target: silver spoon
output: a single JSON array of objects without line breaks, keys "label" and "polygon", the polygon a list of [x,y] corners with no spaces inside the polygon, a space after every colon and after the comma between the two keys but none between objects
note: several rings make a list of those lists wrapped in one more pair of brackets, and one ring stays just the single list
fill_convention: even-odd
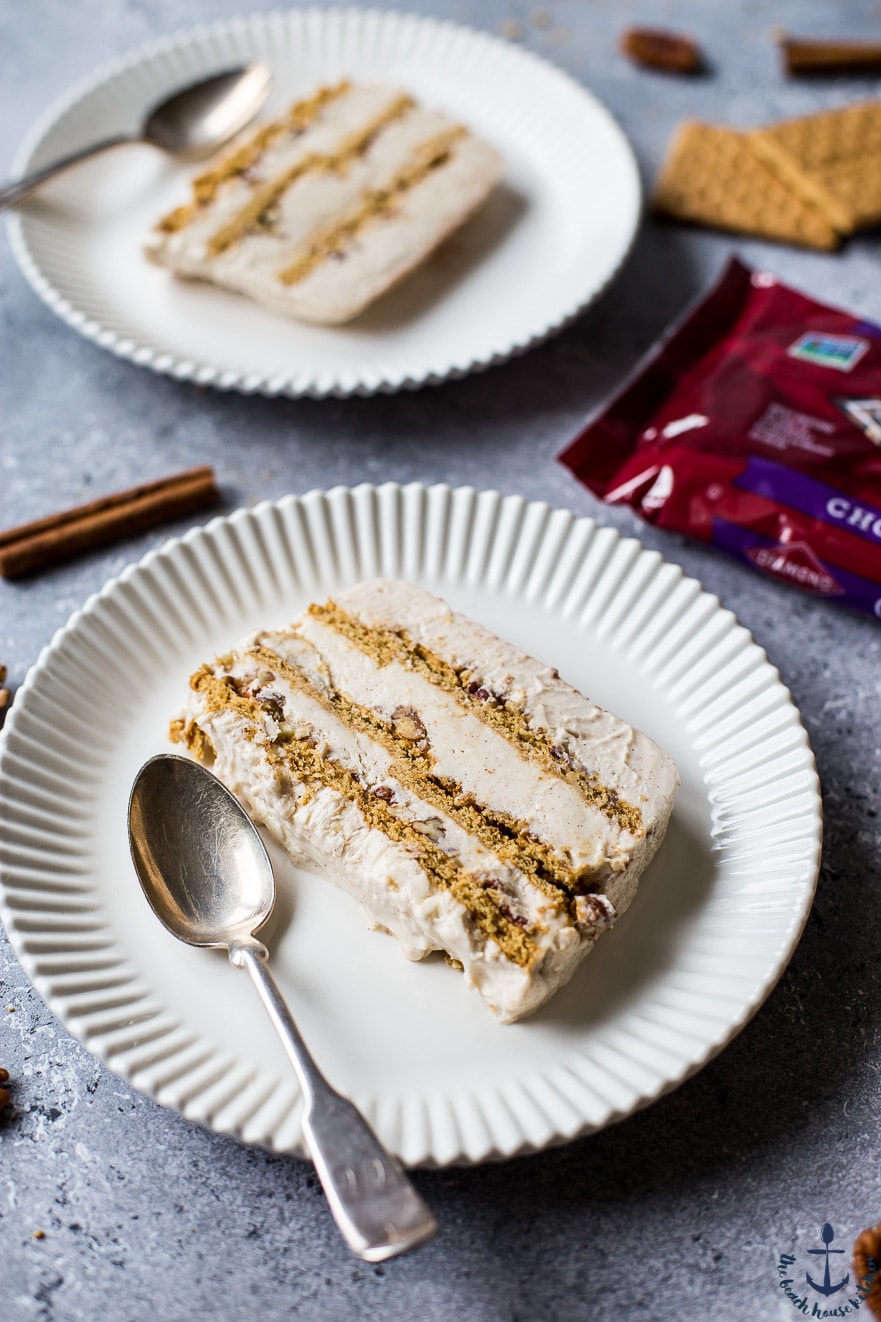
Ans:
[{"label": "silver spoon", "polygon": [[368,1262],[379,1262],[420,1244],[436,1233],[436,1221],[395,1158],[386,1152],[358,1110],[330,1086],[313,1060],[267,966],[268,950],[254,935],[268,919],[274,903],[275,885],[271,864],[259,835],[237,800],[211,772],[184,757],[164,753],[148,761],[136,776],[129,803],[129,841],[136,870],[147,900],[164,926],[180,940],[201,947],[226,947],[231,963],[248,971],[293,1064],[304,1098],[303,1130],[334,1218],[350,1248]]},{"label": "silver spoon", "polygon": [[76,151],[0,190],[0,209],[15,205],[58,174],[81,162],[110,148],[129,143],[147,143],[184,159],[196,159],[208,155],[244,128],[254,117],[266,99],[271,78],[270,70],[258,61],[247,67],[221,73],[176,92],[149,111],[138,133],[113,136]]}]

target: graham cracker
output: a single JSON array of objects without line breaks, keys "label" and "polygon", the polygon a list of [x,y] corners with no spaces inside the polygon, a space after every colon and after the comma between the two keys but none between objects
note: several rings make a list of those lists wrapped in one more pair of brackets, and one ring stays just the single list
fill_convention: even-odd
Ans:
[{"label": "graham cracker", "polygon": [[755,151],[749,133],[687,120],[680,128],[669,151],[654,189],[653,209],[686,221],[824,250],[836,249],[841,238],[825,214],[815,205],[791,190]]},{"label": "graham cracker", "polygon": [[881,222],[881,100],[873,100],[784,121],[756,131],[751,135],[753,145],[763,161],[780,179],[806,202],[816,206],[841,233],[848,234]]}]

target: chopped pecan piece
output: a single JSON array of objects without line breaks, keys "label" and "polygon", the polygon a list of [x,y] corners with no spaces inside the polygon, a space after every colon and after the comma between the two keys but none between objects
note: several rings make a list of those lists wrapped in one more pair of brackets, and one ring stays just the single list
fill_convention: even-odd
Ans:
[{"label": "chopped pecan piece", "polygon": [[426,728],[415,710],[409,707],[399,706],[392,714],[394,731],[398,737],[409,742],[420,742],[426,738]]},{"label": "chopped pecan piece", "polygon": [[428,819],[420,821],[414,821],[411,823],[412,829],[428,838],[434,843],[438,843],[443,836],[443,824],[440,818],[433,817]]},{"label": "chopped pecan piece", "polygon": [[578,896],[575,902],[576,919],[579,926],[591,934],[597,934],[612,927],[617,919],[618,913],[614,904],[603,894],[591,894],[583,896]]}]

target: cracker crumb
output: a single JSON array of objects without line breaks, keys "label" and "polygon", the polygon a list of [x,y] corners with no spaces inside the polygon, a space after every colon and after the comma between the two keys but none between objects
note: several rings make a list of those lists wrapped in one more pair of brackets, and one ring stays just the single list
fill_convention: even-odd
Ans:
[{"label": "cracker crumb", "polygon": [[41,1229],[35,1229],[33,1232],[33,1238],[40,1240],[45,1239],[45,1232]]},{"label": "cracker crumb", "polygon": [[522,39],[523,35],[523,25],[519,20],[512,18],[507,18],[500,23],[499,28],[500,35],[509,40],[514,41]]}]

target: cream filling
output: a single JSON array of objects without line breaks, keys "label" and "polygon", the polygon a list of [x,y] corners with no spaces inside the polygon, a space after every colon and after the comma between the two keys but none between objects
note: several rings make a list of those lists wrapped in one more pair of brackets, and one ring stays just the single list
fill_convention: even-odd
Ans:
[{"label": "cream filling", "polygon": [[[504,736],[488,726],[443,689],[394,661],[382,667],[336,632],[311,616],[304,616],[297,629],[314,646],[317,655],[297,657],[310,676],[319,674],[318,665],[326,665],[332,686],[377,712],[385,721],[392,722],[397,708],[412,707],[423,724],[437,775],[455,780],[480,802],[526,823],[529,832],[546,842],[578,872],[620,871],[627,865],[633,840],[601,811],[586,802],[576,787],[520,756]],[[265,635],[266,644],[283,655],[286,641],[283,635]]]},{"label": "cream filling", "polygon": [[368,214],[334,257],[319,263],[293,285],[278,284],[276,290],[262,284],[256,296],[268,305],[286,309],[302,319],[331,323],[348,320],[418,265],[444,238],[464,222],[484,200],[501,175],[500,159],[490,147],[468,136],[459,139],[443,162],[431,168],[425,177],[396,193],[376,211],[371,201]]},{"label": "cream filling", "polygon": [[[252,293],[255,287],[271,281],[274,290],[279,273],[309,247],[312,236],[329,229],[339,218],[357,208],[370,190],[380,189],[391,182],[409,162],[420,145],[450,126],[443,117],[416,106],[382,127],[363,154],[355,155],[340,170],[307,169],[267,209],[265,225],[255,224],[220,252],[212,252],[211,242],[251,202],[252,188],[242,180],[228,189],[198,217],[180,232],[165,237],[162,247],[184,264],[189,274],[204,276]],[[301,145],[289,148],[289,160],[272,162],[272,174],[267,163],[266,183],[311,155],[333,154],[346,135],[341,135],[340,126],[330,121],[299,139]],[[365,88],[373,103],[369,109],[365,104],[357,118],[346,116],[347,134],[392,106],[400,93]],[[350,99],[335,103],[325,112],[329,120],[340,119]],[[339,115],[331,115],[334,104],[339,106]]]},{"label": "cream filling", "polygon": [[391,88],[354,86],[350,90],[324,105],[314,123],[299,132],[286,131],[270,143],[244,175],[232,175],[222,181],[213,199],[197,209],[192,220],[180,231],[152,237],[151,246],[186,256],[193,262],[209,260],[209,243],[213,236],[240,213],[250,202],[256,188],[280,177],[313,155],[333,155],[345,139],[357,126],[373,119],[391,107],[401,93]]},{"label": "cream filling", "polygon": [[499,698],[511,700],[523,709],[533,729],[547,731],[550,742],[571,753],[579,765],[640,810],[646,831],[667,814],[670,796],[674,795],[679,781],[674,764],[649,737],[591,701],[559,677],[553,669],[502,640],[437,597],[398,580],[372,580],[333,598],[341,607],[373,627],[405,630],[411,637],[457,669],[469,669],[474,680]]},{"label": "cream filling", "polygon": [[[216,674],[234,674],[253,700],[260,699],[259,736],[242,712],[214,708],[205,693],[191,690],[187,714],[209,737],[216,753],[215,770],[297,861],[313,865],[359,900],[372,922],[392,932],[411,959],[442,949],[463,965],[466,982],[477,988],[503,1022],[531,1012],[568,980],[598,934],[610,927],[635,896],[638,878],[662,838],[675,796],[676,768],[651,741],[588,702],[550,671],[417,589],[383,583],[365,585],[338,598],[340,605],[379,627],[401,628],[453,665],[472,669],[488,687],[496,682],[522,687],[527,711],[565,717],[564,733],[584,746],[584,764],[622,794],[625,774],[632,786],[639,766],[648,770],[644,794],[630,789],[630,800],[641,804],[646,831],[628,841],[615,820],[586,802],[571,784],[521,757],[511,742],[438,685],[395,661],[383,667],[315,616],[304,615],[290,631],[254,635],[239,652],[218,659]],[[492,804],[535,827],[535,836],[572,856],[585,851],[586,822],[599,831],[619,870],[609,869],[604,895],[581,895],[574,901],[575,919],[516,867],[500,861],[492,850],[394,774],[396,753],[325,705],[338,693],[380,715],[403,739],[402,707],[417,715],[409,721],[435,761],[433,773],[448,774],[483,805]],[[334,784],[303,786],[280,774],[261,738],[278,735],[308,738],[319,755],[356,775],[361,786],[391,790],[390,812],[430,829],[433,845],[475,878],[488,875],[500,884],[491,896],[527,931],[536,952],[528,964],[518,964],[475,921],[464,902],[431,880],[410,837],[399,841]],[[276,651],[318,691],[317,697],[250,652],[259,644]],[[398,619],[387,608],[391,596],[398,602]],[[401,776],[412,767],[401,760]]]},{"label": "cream filling", "polygon": [[[499,898],[512,913],[525,917],[530,928],[551,921],[555,906],[520,870],[505,862],[435,806],[428,803],[394,775],[393,756],[384,746],[349,726],[317,700],[278,673],[268,673],[271,668],[253,664],[246,653],[224,672],[246,683],[258,698],[276,695],[284,700],[284,723],[305,738],[317,740],[320,753],[352,771],[365,787],[391,789],[394,798],[387,803],[393,815],[418,824],[422,832],[475,876],[498,883]],[[280,722],[267,706],[263,708],[262,724],[270,740],[279,737]],[[562,928],[569,922],[557,919]]]}]

